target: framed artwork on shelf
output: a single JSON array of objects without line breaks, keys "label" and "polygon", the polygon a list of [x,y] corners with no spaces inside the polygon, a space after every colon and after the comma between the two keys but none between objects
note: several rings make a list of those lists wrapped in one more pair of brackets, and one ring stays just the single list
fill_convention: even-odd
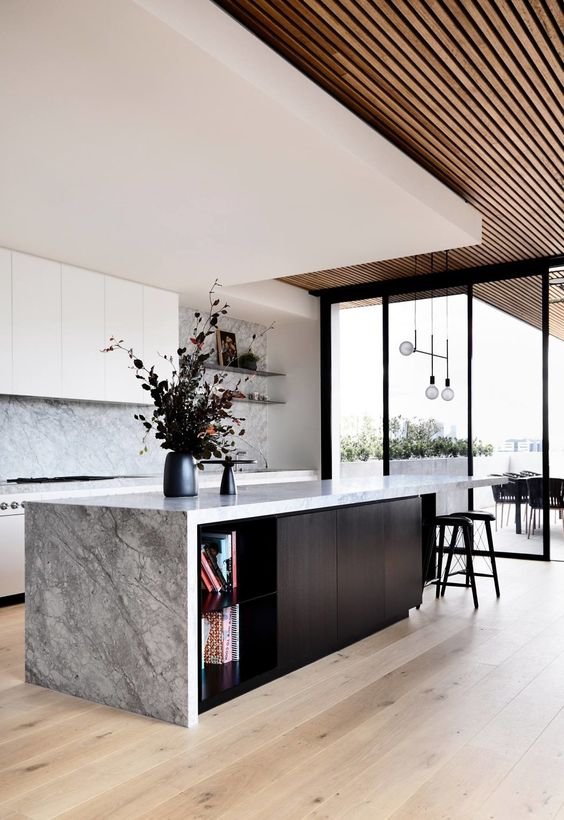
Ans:
[{"label": "framed artwork on shelf", "polygon": [[221,330],[217,327],[216,332],[217,346],[218,362],[220,366],[236,366],[238,357],[237,350],[236,336],[233,332]]}]

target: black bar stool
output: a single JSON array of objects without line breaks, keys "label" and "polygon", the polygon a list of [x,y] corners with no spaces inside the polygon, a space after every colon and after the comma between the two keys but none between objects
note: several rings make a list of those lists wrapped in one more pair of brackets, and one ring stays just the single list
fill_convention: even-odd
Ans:
[{"label": "black bar stool", "polygon": [[[437,548],[437,567],[435,580],[431,581],[436,587],[436,598],[443,597],[447,586],[471,587],[475,609],[478,608],[478,599],[473,564],[473,523],[470,517],[465,514],[436,516],[430,534],[428,548],[427,566],[424,579],[428,576],[430,564],[435,550],[436,528],[440,528]],[[451,572],[452,559],[454,554],[464,555],[466,559],[464,569]],[[465,575],[464,583],[447,580],[451,576],[460,574]],[[452,528],[450,544],[445,546],[446,527]],[[462,534],[463,547],[457,547],[458,534]],[[443,579],[442,568],[445,553],[448,555]]]},{"label": "black bar stool", "polygon": [[[452,515],[466,517],[473,522],[477,522],[483,524],[486,537],[487,553],[485,557],[489,558],[491,565],[491,573],[481,572],[474,572],[474,577],[493,577],[496,595],[499,599],[500,592],[496,562],[491,525],[496,518],[493,514],[480,511],[465,511],[455,513]],[[482,554],[477,548],[475,540],[476,530],[473,526],[472,541],[472,552],[474,556]]]},{"label": "black bar stool", "polygon": [[[438,515],[434,521],[439,528],[439,542],[437,546],[437,562],[436,597],[444,597],[447,586],[452,587],[467,587],[470,583],[475,608],[478,609],[478,592],[476,588],[476,579],[474,575],[474,564],[472,560],[472,520],[465,515]],[[453,555],[463,555],[466,559],[464,569],[451,571]],[[453,528],[449,544],[445,546],[445,533],[447,527]],[[463,583],[456,581],[449,581],[449,576],[464,575],[465,579]],[[459,531],[462,533],[462,547],[457,547]],[[443,558],[446,552],[447,558],[444,574],[442,574]]]}]

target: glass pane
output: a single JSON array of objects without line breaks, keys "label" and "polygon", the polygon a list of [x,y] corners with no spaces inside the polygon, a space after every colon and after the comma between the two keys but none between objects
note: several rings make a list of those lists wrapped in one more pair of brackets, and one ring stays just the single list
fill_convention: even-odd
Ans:
[{"label": "glass pane", "polygon": [[484,443],[481,450],[474,448],[474,474],[511,474],[511,484],[498,488],[483,488],[475,492],[475,509],[487,509],[496,515],[495,545],[497,551],[543,555],[542,514],[542,422],[542,277],[524,277],[501,282],[479,284],[474,287],[473,368],[473,427],[475,439]]},{"label": "glass pane", "polygon": [[342,305],[339,314],[339,375],[338,382],[340,411],[341,477],[381,476],[383,472],[382,457],[382,417],[383,395],[382,338],[382,309],[381,300],[375,300],[368,304]]},{"label": "glass pane", "polygon": [[563,494],[564,490],[564,322],[564,269],[550,272],[549,302],[549,460],[552,485],[550,494],[553,508],[550,515],[551,557],[557,560],[564,560],[564,515],[562,511],[564,504]]},{"label": "glass pane", "polygon": [[[467,442],[467,295],[463,292],[444,294],[439,295],[427,293],[390,300],[389,313],[390,343],[389,366],[390,449],[390,474],[468,475]],[[441,514],[469,509],[466,490],[437,494],[437,512]],[[430,384],[431,368],[435,376],[436,397],[430,400],[425,393]],[[447,373],[447,337],[450,387],[454,394],[452,398],[445,392]],[[417,330],[417,342],[414,352],[403,342],[414,343]],[[433,335],[433,358],[429,355],[431,351],[431,335]]]}]

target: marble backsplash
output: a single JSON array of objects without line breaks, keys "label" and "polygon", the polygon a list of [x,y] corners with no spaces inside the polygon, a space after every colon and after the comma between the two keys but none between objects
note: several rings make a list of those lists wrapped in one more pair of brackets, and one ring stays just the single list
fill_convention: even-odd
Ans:
[{"label": "marble backsplash", "polygon": [[[135,475],[160,473],[166,453],[153,439],[148,442],[149,452],[141,456],[142,426],[132,416],[147,409],[129,405],[0,395],[0,478],[88,474],[97,475]],[[264,454],[267,447],[267,407],[241,403],[236,406],[238,414],[243,417],[246,434],[240,441],[239,449],[246,452],[243,457],[256,459],[258,468],[265,467]],[[220,327],[235,332],[240,353],[247,349],[253,333],[262,333],[264,327],[226,316]],[[180,344],[193,333],[194,310],[181,307],[180,312]],[[267,380],[255,377],[240,383],[242,392],[267,392]],[[253,347],[262,358],[260,366],[266,366],[266,337],[262,336]],[[230,375],[226,387],[236,384],[237,377]]]}]

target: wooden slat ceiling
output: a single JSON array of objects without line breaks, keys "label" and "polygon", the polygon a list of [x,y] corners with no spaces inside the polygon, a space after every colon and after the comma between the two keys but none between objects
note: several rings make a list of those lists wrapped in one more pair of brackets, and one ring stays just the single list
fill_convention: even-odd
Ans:
[{"label": "wooden slat ceiling", "polygon": [[[364,0],[217,0],[221,6],[333,96],[479,210],[483,217],[483,243],[450,252],[451,269],[554,255],[562,252],[564,231],[562,197],[564,174],[562,13],[555,0]],[[311,290],[413,275],[413,258],[383,261],[353,260],[350,266],[287,277],[284,281]],[[431,269],[429,259],[420,259],[418,272],[424,275]]]},{"label": "wooden slat ceiling", "polygon": [[[475,284],[473,291],[476,298],[537,328],[542,331],[542,280],[538,275],[503,281]],[[564,342],[564,284],[555,284],[549,288],[549,333]],[[348,308],[382,304],[382,298],[380,298],[343,303],[342,308]],[[390,302],[412,300],[415,294],[401,294],[390,298]],[[555,271],[550,274],[550,280],[561,279],[564,275],[564,271]],[[429,299],[433,295],[430,291],[416,294],[418,299]],[[452,295],[465,292],[465,287],[455,287],[448,292]],[[445,291],[434,292],[434,296],[443,296]]]}]

